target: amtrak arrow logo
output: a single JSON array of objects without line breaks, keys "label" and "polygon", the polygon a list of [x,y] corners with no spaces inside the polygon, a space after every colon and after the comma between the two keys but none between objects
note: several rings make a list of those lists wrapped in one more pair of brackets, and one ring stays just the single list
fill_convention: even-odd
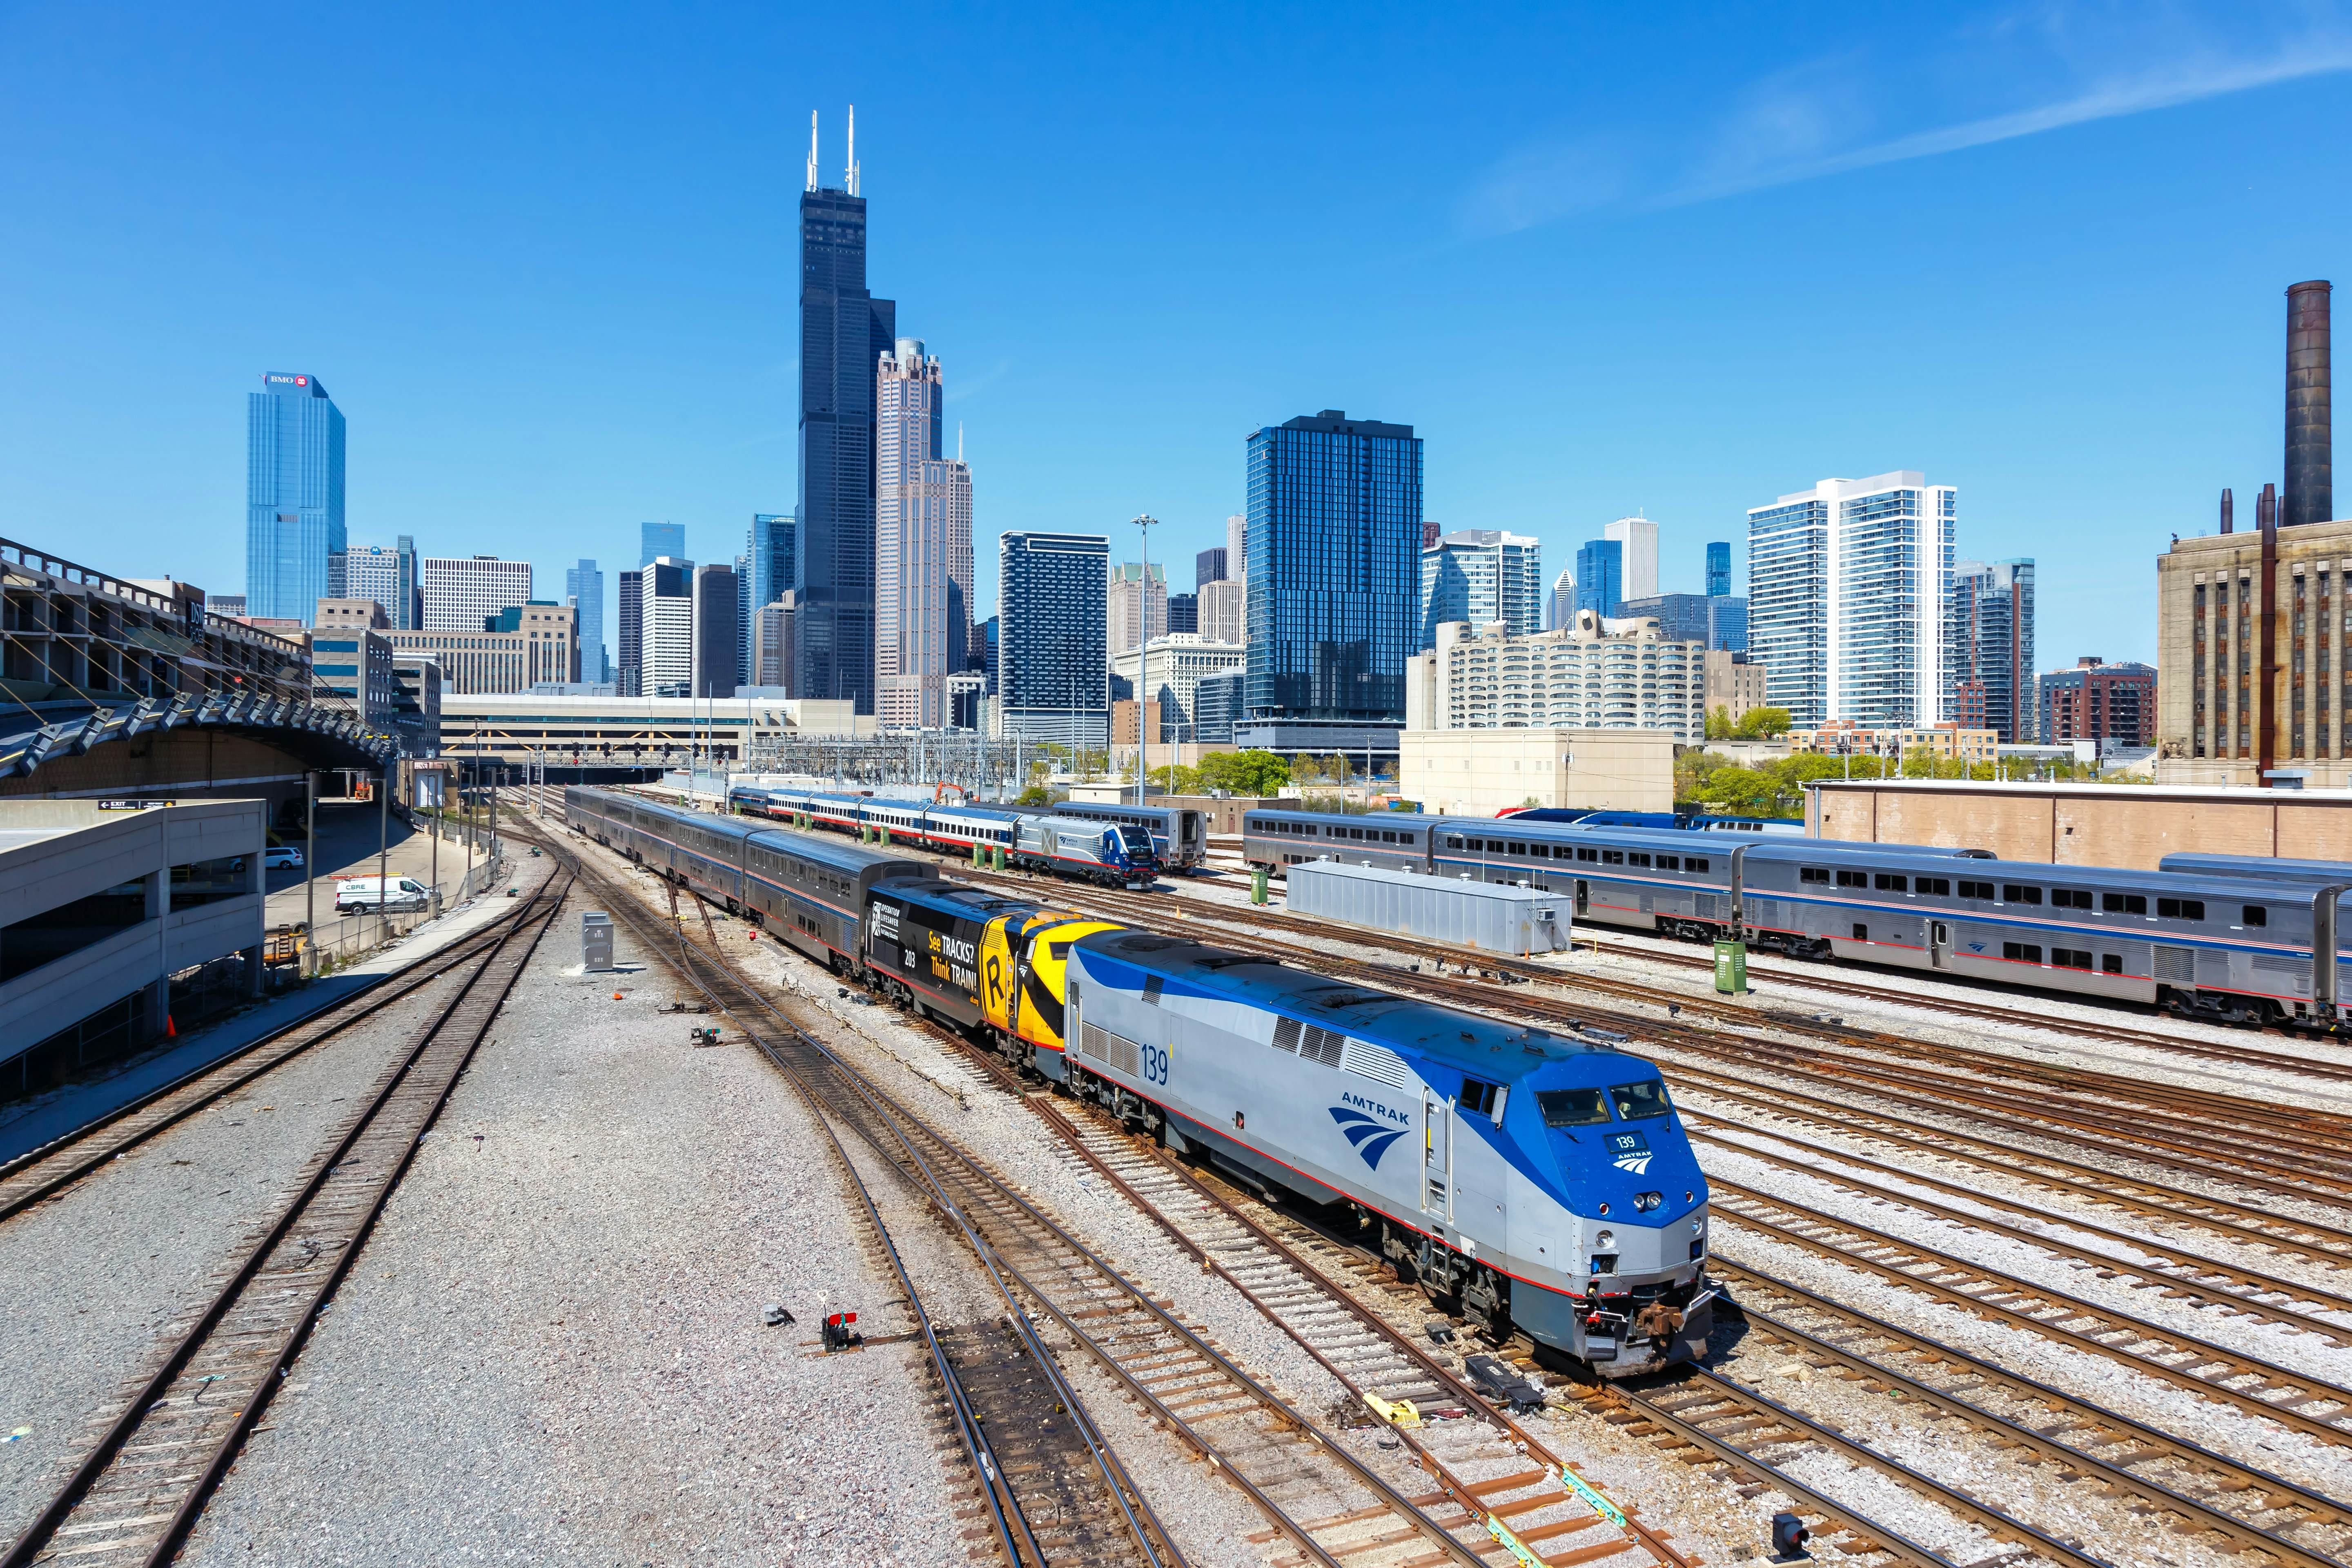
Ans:
[{"label": "amtrak arrow logo", "polygon": [[1331,1107],[1329,1113],[1369,1167],[1376,1171],[1381,1159],[1391,1145],[1403,1135],[1405,1129],[1387,1125],[1359,1110],[1341,1107]]},{"label": "amtrak arrow logo", "polygon": [[1654,1155],[1643,1134],[1630,1131],[1608,1135],[1608,1142],[1613,1152],[1612,1163],[1614,1167],[1637,1175],[1644,1175]]}]

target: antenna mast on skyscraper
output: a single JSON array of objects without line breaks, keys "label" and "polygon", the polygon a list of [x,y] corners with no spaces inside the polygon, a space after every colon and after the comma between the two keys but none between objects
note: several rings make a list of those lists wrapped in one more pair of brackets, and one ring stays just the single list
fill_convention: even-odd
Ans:
[{"label": "antenna mast on skyscraper", "polygon": [[811,119],[811,143],[806,171],[806,190],[814,192],[819,188],[818,143],[818,112],[813,110]]},{"label": "antenna mast on skyscraper", "polygon": [[848,109],[846,193],[854,196],[859,194],[859,173],[855,153],[855,108],[853,103]]}]

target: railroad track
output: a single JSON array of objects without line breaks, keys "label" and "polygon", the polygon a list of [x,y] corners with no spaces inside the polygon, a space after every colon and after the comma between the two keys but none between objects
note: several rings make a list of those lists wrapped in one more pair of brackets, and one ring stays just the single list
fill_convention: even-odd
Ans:
[{"label": "railroad track", "polygon": [[352,1263],[373,1224],[569,892],[568,875],[555,887],[541,886],[518,917],[473,957],[473,969],[302,1174],[289,1199],[216,1278],[216,1289],[148,1370],[130,1383],[123,1408],[96,1429],[84,1457],[40,1514],[0,1561],[0,1568],[52,1561],[87,1568],[157,1567],[173,1560]]},{"label": "railroad track", "polygon": [[[1205,1459],[1244,1493],[1304,1562],[1334,1568],[1402,1568],[1407,1562],[1482,1568],[1494,1542],[1468,1520],[1449,1525],[1380,1475],[1370,1463],[1239,1364],[1143,1285],[1131,1279],[1038,1209],[984,1161],[930,1127],[779,1011],[720,956],[689,936],[683,921],[664,932],[631,891],[583,867],[583,877],[610,889],[609,907],[637,931],[648,951],[674,963],[782,1068],[931,1200],[1024,1304],[1020,1316],[1050,1348],[1087,1356],[1168,1435]],[[575,852],[551,838],[558,859],[576,864]]]},{"label": "railroad track", "polygon": [[424,961],[414,969],[292,1023],[184,1076],[70,1133],[0,1165],[0,1222],[57,1194],[121,1154],[260,1079],[288,1062],[478,958],[520,917],[526,905],[521,904]]}]

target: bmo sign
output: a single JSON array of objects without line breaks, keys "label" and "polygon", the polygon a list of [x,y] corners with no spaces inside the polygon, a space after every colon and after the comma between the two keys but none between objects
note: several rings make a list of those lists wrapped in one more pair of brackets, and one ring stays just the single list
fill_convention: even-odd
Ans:
[{"label": "bmo sign", "polygon": [[299,388],[307,388],[310,384],[310,378],[304,374],[283,373],[265,373],[265,384],[290,386]]}]

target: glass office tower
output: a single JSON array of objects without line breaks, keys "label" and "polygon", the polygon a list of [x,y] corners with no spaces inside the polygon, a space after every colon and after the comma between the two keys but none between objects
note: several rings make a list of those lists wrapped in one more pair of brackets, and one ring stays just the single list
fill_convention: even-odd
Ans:
[{"label": "glass office tower", "polygon": [[677,523],[641,522],[641,549],[640,570],[665,556],[676,559],[686,559],[685,525]]},{"label": "glass office tower", "polygon": [[1257,430],[1247,438],[1247,710],[1252,718],[1305,722],[1395,724],[1404,718],[1405,662],[1418,650],[1419,564],[1423,535],[1423,444],[1409,426],[1350,419],[1341,411],[1328,410]]},{"label": "glass office tower", "polygon": [[866,202],[856,193],[854,170],[845,190],[818,187],[813,174],[801,201],[801,378],[799,424],[800,605],[795,617],[795,669],[791,687],[797,697],[852,700],[858,715],[875,712],[876,405],[878,361],[895,345],[895,301],[872,297],[866,287]]},{"label": "glass office tower", "polygon": [[1714,597],[1728,596],[1731,593],[1731,544],[1727,542],[1711,542],[1706,547],[1706,595]]},{"label": "glass office tower", "polygon": [[1623,596],[1623,543],[1616,540],[1590,541],[1580,549],[1575,568],[1577,610],[1591,610],[1607,618],[1620,616]]},{"label": "glass office tower", "polygon": [[1421,616],[1417,640],[1420,652],[1435,647],[1437,625],[1451,622],[1467,623],[1476,631],[1499,621],[1516,637],[1542,631],[1545,605],[1538,540],[1501,531],[1471,530],[1448,532],[1421,552]]},{"label": "glass office tower", "polygon": [[248,396],[247,614],[312,623],[318,599],[335,595],[334,558],[345,552],[345,420],[316,377],[301,373],[264,373],[261,391]]},{"label": "glass office tower", "polygon": [[575,627],[582,681],[599,682],[613,679],[603,632],[604,575],[593,559],[583,558],[566,573],[566,594],[576,613]]},{"label": "glass office tower", "polygon": [[1107,537],[1014,531],[1000,536],[1000,579],[996,666],[1000,734],[1087,747],[1108,744],[1108,588],[1110,566]]}]

